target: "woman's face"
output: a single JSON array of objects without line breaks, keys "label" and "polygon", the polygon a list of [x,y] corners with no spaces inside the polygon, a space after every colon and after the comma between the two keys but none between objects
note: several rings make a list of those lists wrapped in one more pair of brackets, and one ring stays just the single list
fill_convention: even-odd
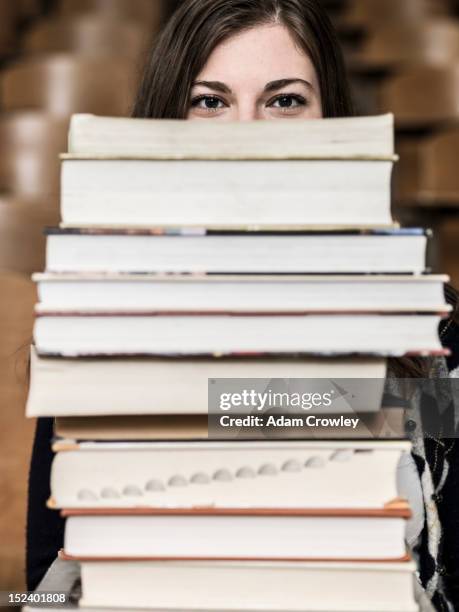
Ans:
[{"label": "woman's face", "polygon": [[315,70],[309,58],[295,43],[286,27],[277,24],[260,26],[242,32],[223,43],[214,50],[192,87],[188,119],[210,119],[224,121],[241,121],[288,118],[305,119],[314,119],[323,117],[319,84]]}]

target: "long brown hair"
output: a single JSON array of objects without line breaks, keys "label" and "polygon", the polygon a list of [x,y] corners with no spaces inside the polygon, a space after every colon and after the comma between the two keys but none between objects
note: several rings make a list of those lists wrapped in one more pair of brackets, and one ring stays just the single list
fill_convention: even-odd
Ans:
[{"label": "long brown hair", "polygon": [[[338,38],[327,14],[319,0],[183,0],[167,24],[152,50],[145,67],[132,114],[136,118],[175,119],[185,119],[188,112],[191,90],[193,83],[214,49],[226,39],[251,27],[272,23],[281,23],[287,27],[299,46],[311,59],[319,81],[322,103],[323,117],[348,117],[354,114],[352,101],[342,53]],[[424,358],[389,359],[390,368],[397,377],[419,377],[428,376],[431,360]],[[458,319],[457,294],[452,287],[447,287],[446,298],[454,307],[453,323]]]},{"label": "long brown hair", "polygon": [[184,0],[167,24],[154,47],[146,65],[132,115],[139,118],[155,118],[184,119],[188,112],[191,87],[214,49],[225,40],[242,31],[258,25],[280,23],[286,26],[302,50],[309,56],[318,76],[324,117],[342,117],[353,115],[352,102],[342,54],[337,36],[325,10],[317,0]]}]

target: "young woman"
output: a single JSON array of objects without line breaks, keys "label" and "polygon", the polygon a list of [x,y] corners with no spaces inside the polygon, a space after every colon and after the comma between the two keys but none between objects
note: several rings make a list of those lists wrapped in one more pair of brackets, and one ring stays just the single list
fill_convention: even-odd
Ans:
[{"label": "young woman", "polygon": [[[184,0],[166,27],[148,60],[133,112],[133,117],[221,121],[335,117],[352,115],[353,109],[339,43],[319,0]],[[410,486],[418,491],[417,527],[410,539],[419,560],[421,581],[438,610],[451,610],[449,598],[459,610],[459,595],[454,574],[459,558],[459,519],[455,492],[459,477],[459,455],[452,441],[416,438]],[[50,440],[52,433],[52,421],[42,419],[38,424],[31,469],[28,530],[28,588],[33,588],[54,559],[62,543],[63,524],[57,513],[45,510],[51,461]],[[391,360],[391,371],[399,377],[448,376],[447,364],[443,359]],[[458,366],[457,342],[459,338],[458,328],[453,317],[442,328],[442,342],[454,351],[449,364],[450,369]],[[447,297],[451,303],[456,303],[455,292],[448,288]]]}]

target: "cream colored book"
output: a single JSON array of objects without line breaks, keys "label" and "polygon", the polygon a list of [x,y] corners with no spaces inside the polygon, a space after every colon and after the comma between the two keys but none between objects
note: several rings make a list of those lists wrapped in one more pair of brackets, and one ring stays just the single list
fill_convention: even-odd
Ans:
[{"label": "cream colored book", "polygon": [[[413,563],[345,563],[225,562],[116,562],[75,562],[60,557],[55,560],[37,589],[37,593],[65,593],[69,602],[61,608],[66,612],[78,610],[78,603],[69,600],[69,595],[81,594],[80,575],[83,574],[84,598],[80,604],[88,612],[100,612],[102,605],[104,612],[120,612],[120,602],[126,602],[126,609],[148,608],[152,612],[198,612],[217,612],[343,612],[343,598],[350,611],[369,612],[433,612],[433,608],[414,577],[415,567]],[[54,608],[44,603],[39,606],[25,607],[24,612],[51,612]],[[189,598],[185,604],[189,584],[194,593],[202,594],[202,600],[193,605]],[[223,584],[230,582],[234,587],[232,601],[228,602],[228,591]],[[153,598],[161,588],[162,605]],[[309,598],[317,583],[317,598]],[[417,606],[413,604],[412,593],[413,585]],[[308,588],[308,597],[304,597],[303,589]],[[346,587],[339,598],[341,585]],[[93,608],[89,601],[97,602],[97,606]],[[113,601],[113,607],[106,606],[108,601]],[[267,588],[269,600],[264,597]],[[289,590],[283,587],[288,582]],[[205,597],[211,587],[210,596]],[[333,584],[335,589],[326,588]]]},{"label": "cream colored book", "polygon": [[125,511],[109,508],[102,513],[91,510],[69,509],[61,513],[66,518],[64,542],[64,551],[68,557],[83,560],[127,560],[132,559],[181,560],[220,560],[345,561],[399,562],[408,560],[404,538],[406,521],[411,514],[407,506],[396,510],[363,511],[350,508],[346,510],[265,508],[221,509],[211,508],[175,509],[156,509],[134,508]]},{"label": "cream colored book", "polygon": [[397,467],[402,454],[410,451],[410,443],[402,441],[294,441],[290,440],[246,442],[240,440],[231,442],[118,442],[73,444],[56,454],[51,471],[51,506],[59,508],[132,508],[141,507],[164,508],[269,508],[382,510],[398,508]]},{"label": "cream colored book", "polygon": [[[240,378],[263,379],[289,378],[332,379],[377,379],[383,382],[386,375],[386,360],[377,358],[346,358],[342,359],[324,358],[301,358],[287,357],[280,359],[252,358],[204,359],[132,358],[125,357],[112,359],[101,357],[93,359],[40,358],[32,346],[31,355],[31,380],[27,405],[27,417],[46,416],[161,415],[207,415],[209,378]],[[379,411],[381,396],[369,398],[368,393],[363,412]],[[344,409],[341,404],[335,409],[339,412]]]},{"label": "cream colored book", "polygon": [[69,157],[62,159],[61,192],[61,212],[63,225],[69,227],[99,226],[104,227],[202,227],[228,229],[251,228],[270,229],[274,228],[317,227],[369,228],[393,226],[391,211],[391,179],[393,162],[384,160],[250,160],[246,161],[222,160],[92,159]]},{"label": "cream colored book", "polygon": [[294,563],[278,562],[202,562],[85,562],[81,563],[83,596],[79,606],[142,608],[159,612],[325,612],[415,612],[419,610],[414,597],[414,577],[415,567],[413,563],[323,563],[301,562]]},{"label": "cream colored book", "polygon": [[[55,450],[62,450],[73,444],[75,440],[84,441],[104,441],[189,440],[204,440],[209,438],[208,415],[176,415],[172,416],[150,415],[59,417],[55,419],[54,432],[57,438],[54,444]],[[352,439],[402,439],[405,435],[405,410],[391,408],[372,412],[359,413],[359,423],[352,430]],[[290,439],[300,440],[349,439],[349,430],[339,425],[331,427],[315,423],[313,427],[285,427],[277,429],[270,428],[270,439]],[[223,440],[238,436],[238,429],[221,436]],[[259,439],[263,438],[263,432],[252,432],[252,436]],[[218,440],[216,431],[212,430],[210,437]]]},{"label": "cream colored book", "polygon": [[90,114],[77,114],[72,117],[69,133],[68,153],[73,156],[94,158],[199,159],[335,159],[361,158],[366,159],[394,159],[394,118],[390,113],[382,116],[312,120],[233,122],[213,122],[207,125],[202,122],[191,122],[176,120],[130,119],[122,118],[100,117]]}]

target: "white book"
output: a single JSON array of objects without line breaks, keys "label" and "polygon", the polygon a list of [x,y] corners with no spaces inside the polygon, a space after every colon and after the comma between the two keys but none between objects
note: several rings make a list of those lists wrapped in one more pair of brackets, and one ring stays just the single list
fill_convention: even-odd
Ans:
[{"label": "white book", "polygon": [[48,272],[109,273],[228,273],[279,274],[327,273],[340,274],[371,273],[420,274],[425,271],[426,252],[428,236],[425,231],[416,229],[381,232],[319,233],[315,232],[273,233],[243,232],[239,233],[213,233],[205,230],[164,232],[152,230],[139,232],[81,229],[70,230],[49,230],[47,240],[47,259],[46,267]]},{"label": "white book", "polygon": [[118,442],[58,444],[51,472],[51,505],[56,508],[204,508],[285,508],[381,510],[392,505],[399,494],[397,483],[398,465],[403,453],[410,453],[410,443],[402,441],[357,441],[299,442],[290,440],[249,442],[239,440],[232,442]]},{"label": "white book", "polygon": [[392,515],[378,514],[361,516],[350,510],[346,513],[337,513],[271,510],[223,511],[205,509],[179,512],[140,511],[130,514],[117,514],[110,510],[105,514],[77,514],[69,511],[65,525],[64,550],[69,557],[83,559],[162,559],[267,560],[302,561],[306,560],[389,561],[404,561],[407,557],[404,539],[407,514]]},{"label": "white book", "polygon": [[[57,558],[37,589],[37,594],[53,592],[75,593],[74,586],[82,576],[83,598],[79,605],[89,612],[99,612],[102,606],[105,612],[127,612],[133,609],[142,608],[157,612],[244,612],[433,612],[433,608],[414,577],[415,567],[413,563],[323,563],[302,562],[294,563],[262,562],[192,561],[188,562],[126,561],[80,563]],[[44,605],[24,608],[24,612],[47,611],[53,608]],[[78,603],[70,602],[61,609],[68,611],[78,609]],[[413,586],[417,605],[413,601]],[[266,608],[261,607],[266,601]]]},{"label": "white book", "polygon": [[[31,355],[31,376],[26,416],[93,416],[128,415],[207,415],[208,397],[208,380],[221,378],[278,379],[372,379],[384,381],[386,374],[386,361],[379,358],[319,358],[315,359],[287,357],[282,359],[242,358],[220,359],[168,359],[108,358],[84,359],[40,358],[32,346]],[[362,412],[377,412],[381,406],[380,396],[373,398],[367,392]],[[345,405],[338,403],[336,410],[344,413]]]},{"label": "white book", "polygon": [[236,610],[251,612],[375,612],[417,612],[418,608],[414,598],[414,563],[344,563],[214,562],[85,562],[81,563],[83,596],[80,606],[101,606],[126,607],[130,609],[143,608],[166,612],[190,611],[195,612],[230,612]]},{"label": "white book", "polygon": [[69,314],[40,313],[34,325],[34,338],[37,349],[43,355],[60,355],[69,357],[99,355],[220,355],[253,354],[282,355],[294,353],[307,354],[376,354],[384,356],[401,356],[409,353],[424,354],[443,352],[438,331],[442,316],[435,314],[278,314],[207,314],[115,313],[105,316],[97,313]]},{"label": "white book", "polygon": [[204,226],[214,228],[289,228],[323,226],[361,227],[392,226],[391,207],[391,185],[392,161],[359,160],[253,160],[249,161],[217,160],[206,160],[88,159],[65,157],[62,161],[61,192],[61,209],[62,221],[65,226],[144,227]]},{"label": "white book", "polygon": [[77,114],[72,117],[69,132],[69,154],[90,157],[112,157],[168,159],[240,159],[377,158],[390,159],[394,156],[393,115],[389,114],[382,116],[309,120],[234,122],[214,122],[208,125],[202,122],[170,120],[135,119],[100,117],[88,114]]},{"label": "white book", "polygon": [[37,274],[33,277],[37,285],[39,301],[37,312],[53,310],[65,311],[94,310],[110,311],[117,310],[143,311],[154,310],[165,311],[182,310],[206,312],[210,311],[283,312],[303,310],[372,311],[392,310],[401,311],[437,311],[445,308],[444,283],[448,281],[448,277],[431,275],[411,276],[400,275],[396,276],[292,276],[286,275],[272,276],[138,275],[116,274]]}]

